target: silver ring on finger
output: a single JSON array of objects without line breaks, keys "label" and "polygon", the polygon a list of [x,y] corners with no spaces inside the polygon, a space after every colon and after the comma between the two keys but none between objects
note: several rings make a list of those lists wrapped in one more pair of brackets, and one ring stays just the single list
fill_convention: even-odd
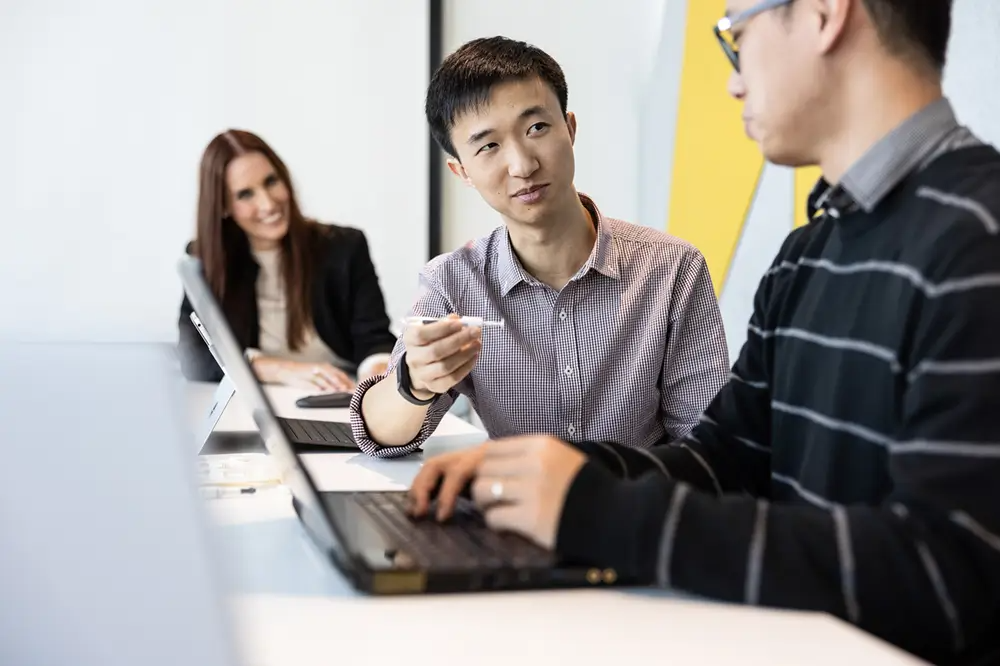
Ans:
[{"label": "silver ring on finger", "polygon": [[504,489],[502,481],[496,481],[491,484],[490,489],[490,495],[494,502],[498,502],[502,501]]}]

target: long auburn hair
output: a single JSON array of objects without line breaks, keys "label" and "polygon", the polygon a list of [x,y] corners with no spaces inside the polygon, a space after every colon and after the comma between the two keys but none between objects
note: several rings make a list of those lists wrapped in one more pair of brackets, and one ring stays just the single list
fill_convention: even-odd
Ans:
[{"label": "long auburn hair", "polygon": [[243,345],[249,345],[250,332],[255,326],[251,316],[251,306],[254,302],[256,266],[251,253],[249,239],[232,218],[226,215],[229,196],[225,173],[230,163],[239,156],[255,152],[263,154],[269,161],[289,192],[289,211],[288,230],[281,243],[282,265],[286,299],[287,325],[286,335],[289,348],[295,350],[302,344],[306,328],[312,323],[311,306],[311,286],[315,262],[313,237],[319,228],[318,224],[304,217],[299,208],[288,169],[282,160],[264,140],[249,131],[230,129],[213,138],[206,148],[201,159],[196,234],[193,251],[202,262],[205,279],[221,306],[233,331]]}]

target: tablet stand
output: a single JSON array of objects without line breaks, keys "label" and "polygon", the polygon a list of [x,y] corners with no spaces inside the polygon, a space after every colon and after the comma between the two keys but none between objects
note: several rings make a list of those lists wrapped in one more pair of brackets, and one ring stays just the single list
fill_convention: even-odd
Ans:
[{"label": "tablet stand", "polygon": [[236,391],[235,386],[223,370],[223,377],[213,395],[212,403],[205,418],[197,434],[197,443],[200,451],[204,448],[221,417]]}]

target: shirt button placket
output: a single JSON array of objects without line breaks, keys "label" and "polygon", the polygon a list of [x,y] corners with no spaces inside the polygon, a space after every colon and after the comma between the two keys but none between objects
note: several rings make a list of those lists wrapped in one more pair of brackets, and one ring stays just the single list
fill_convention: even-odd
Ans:
[{"label": "shirt button placket", "polygon": [[567,438],[573,438],[579,431],[579,422],[581,407],[581,390],[579,373],[576,364],[580,352],[577,348],[576,332],[573,323],[572,297],[573,285],[571,283],[565,287],[556,304],[553,332],[556,359],[562,375],[559,385],[560,403],[562,407],[562,426]]}]

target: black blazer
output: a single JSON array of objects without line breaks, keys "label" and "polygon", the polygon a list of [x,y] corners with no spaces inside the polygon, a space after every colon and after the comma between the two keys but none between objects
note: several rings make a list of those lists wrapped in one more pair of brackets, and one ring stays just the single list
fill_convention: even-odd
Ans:
[{"label": "black blazer", "polygon": [[[396,339],[390,330],[383,297],[364,233],[354,228],[320,223],[315,241],[318,245],[312,289],[312,307],[313,323],[320,338],[339,356],[357,366],[372,353],[392,352]],[[190,380],[221,381],[222,372],[190,319],[192,307],[185,294],[180,309],[178,351],[183,374]],[[259,267],[251,258],[249,268],[243,278],[252,288],[240,289],[245,311],[252,314],[243,326],[229,322],[238,341],[244,349],[257,347],[259,339],[259,325],[255,286]],[[193,243],[187,246],[187,253],[192,253]]]}]

